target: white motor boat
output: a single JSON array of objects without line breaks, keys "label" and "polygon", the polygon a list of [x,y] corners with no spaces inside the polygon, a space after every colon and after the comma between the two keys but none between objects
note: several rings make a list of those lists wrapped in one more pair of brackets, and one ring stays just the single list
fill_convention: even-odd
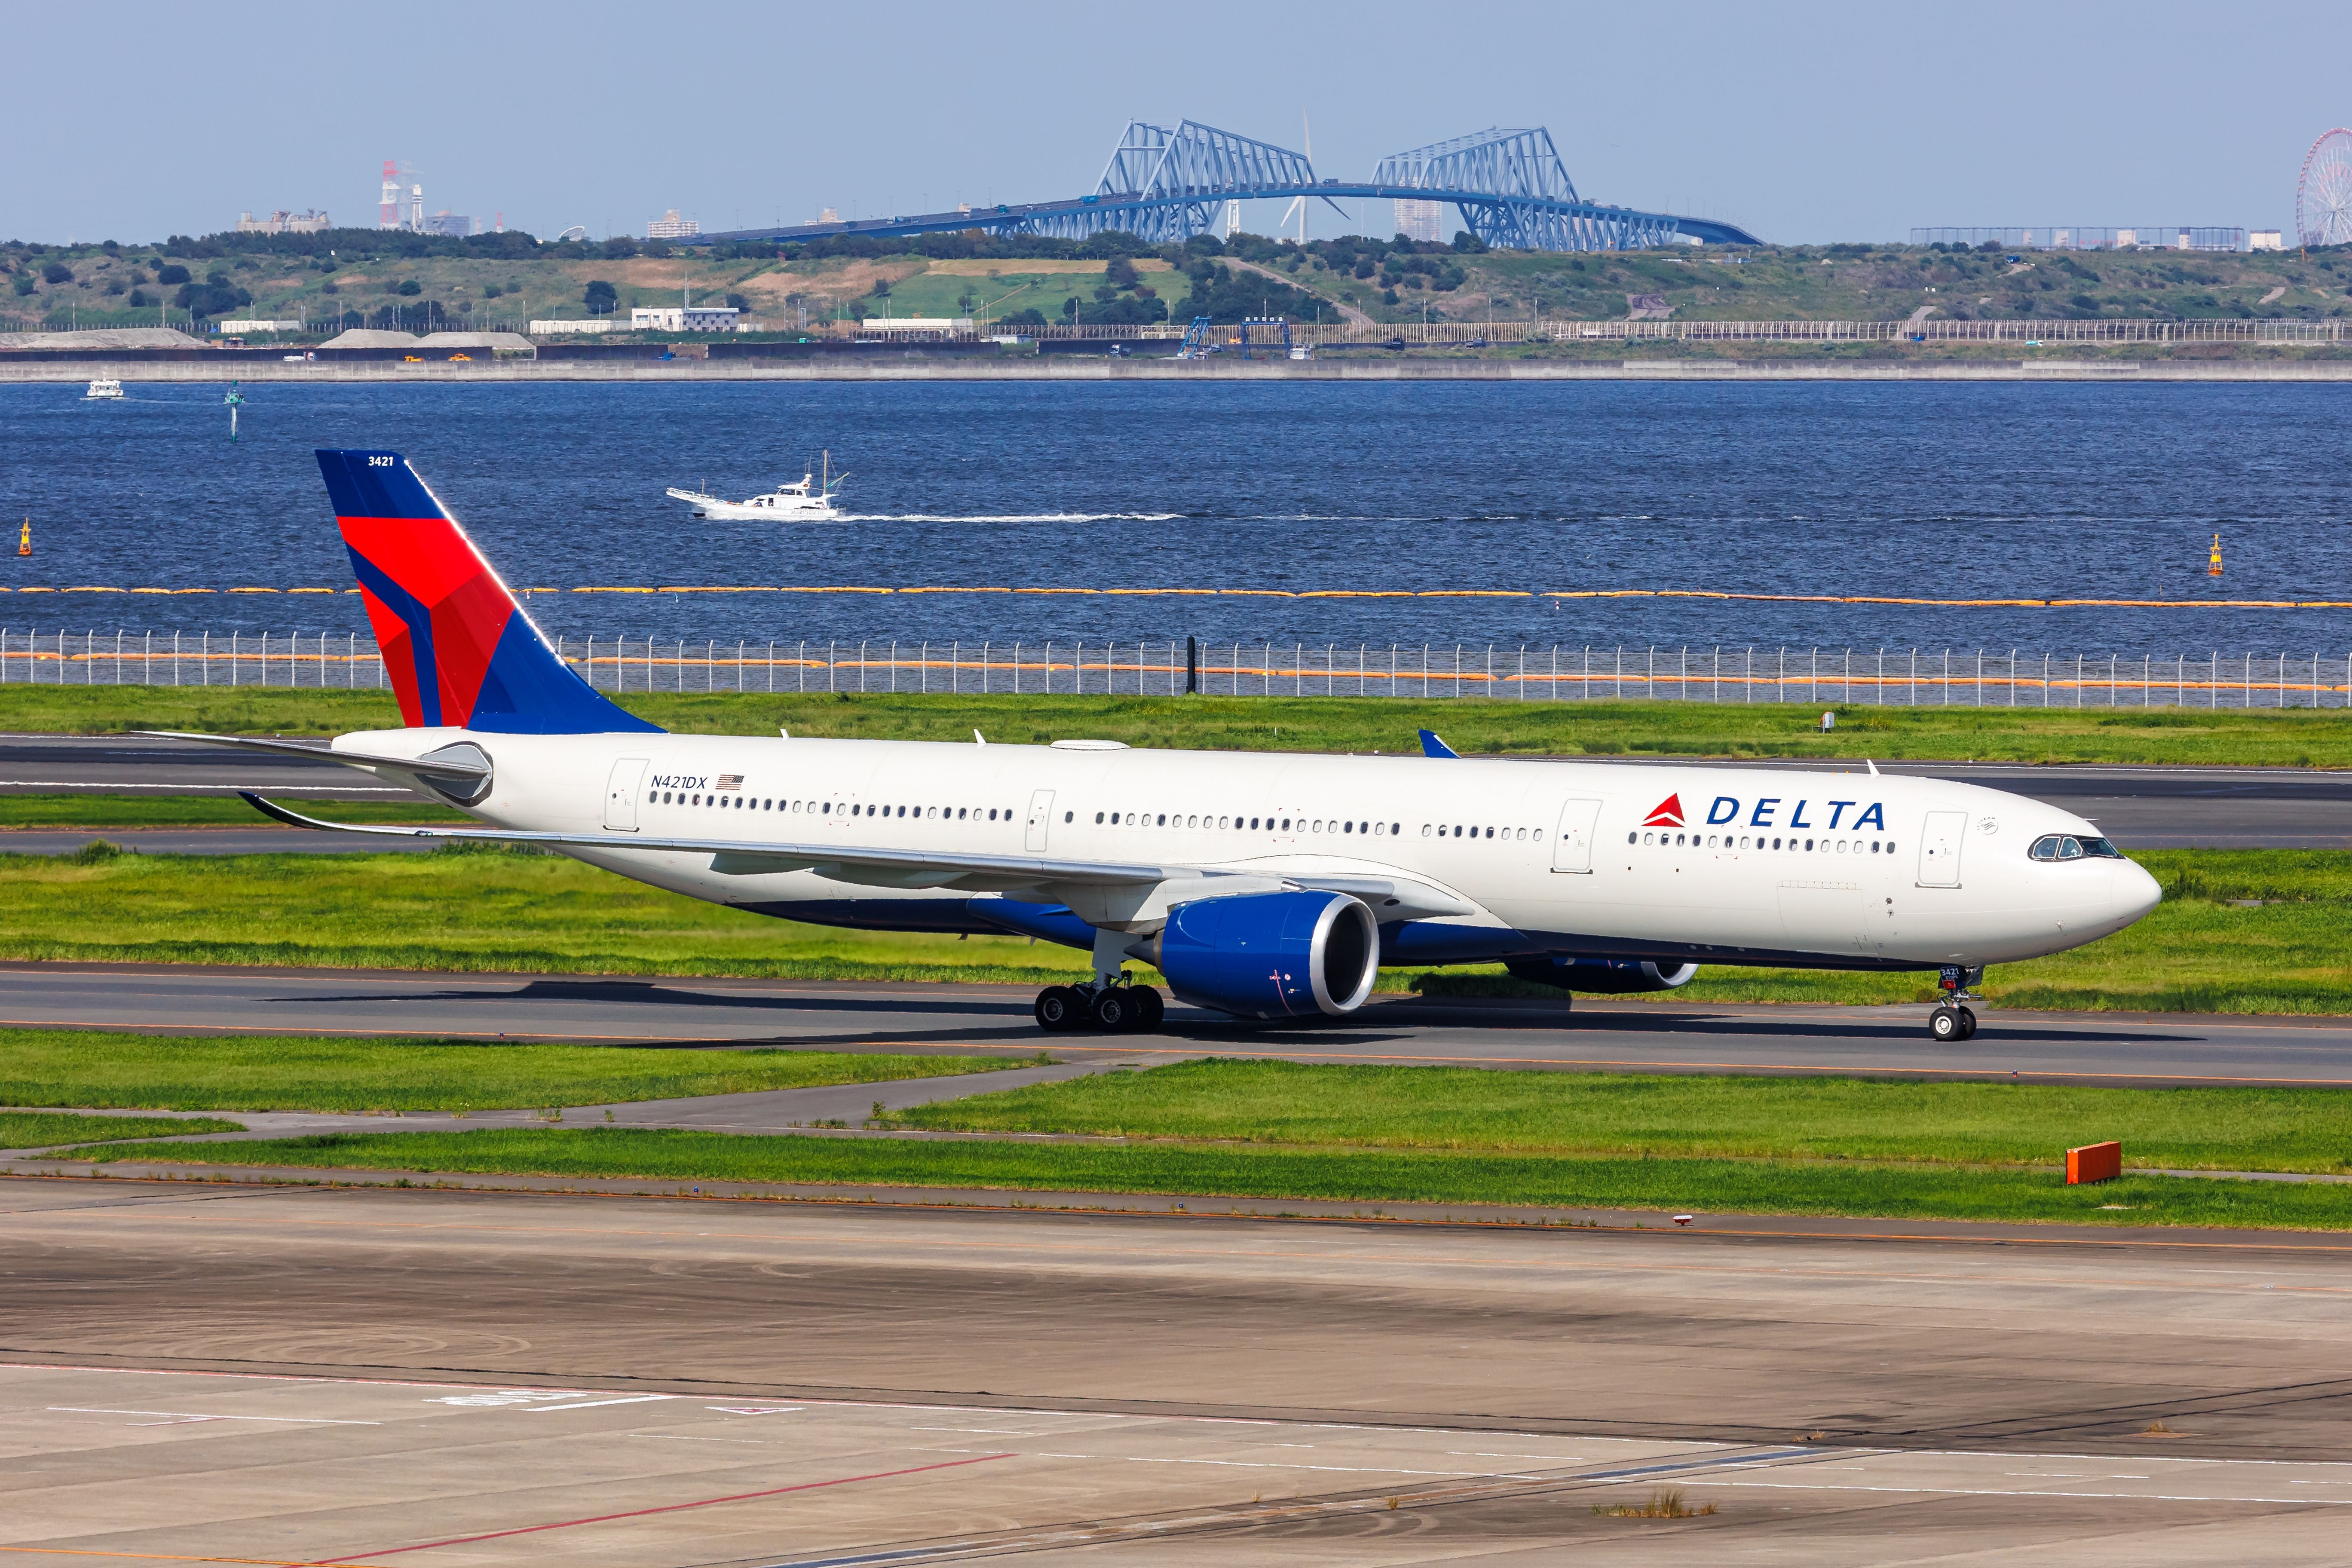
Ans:
[{"label": "white motor boat", "polygon": [[85,395],[85,400],[122,399],[125,395],[121,381],[115,379],[93,379],[89,383]]},{"label": "white motor boat", "polygon": [[737,502],[699,491],[670,487],[666,494],[694,506],[694,517],[719,521],[824,521],[833,519],[835,492],[844,480],[829,477],[829,451],[821,461],[821,471],[804,472],[803,479],[795,484],[781,484],[774,490]]}]

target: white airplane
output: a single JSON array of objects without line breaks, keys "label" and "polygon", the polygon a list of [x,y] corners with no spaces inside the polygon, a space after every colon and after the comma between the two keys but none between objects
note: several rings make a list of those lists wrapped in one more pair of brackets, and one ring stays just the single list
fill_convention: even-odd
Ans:
[{"label": "white airplane", "polygon": [[[2157,906],[2159,885],[2083,819],[2047,804],[1969,784],[1878,774],[1458,759],[1426,734],[1424,758],[1162,752],[1081,739],[1025,746],[669,734],[613,705],[562,660],[449,513],[396,452],[321,449],[318,456],[407,727],[338,736],[327,755],[467,812],[481,828],[360,827],[320,822],[247,794],[256,807],[289,825],[373,836],[540,844],[640,881],[767,915],[856,929],[1026,934],[1091,951],[1093,979],[1041,992],[1034,1016],[1045,1030],[1152,1028],[1161,998],[1125,973],[1130,959],[1152,963],[1181,1001],[1245,1020],[1348,1015],[1367,1001],[1381,964],[1494,963],[1570,994],[1657,991],[1685,984],[1700,963],[1937,973],[1944,996],[1928,1017],[1936,1039],[1966,1039],[1977,1026],[1966,1002],[1985,964],[2061,952],[2124,929]],[[182,735],[241,749],[319,754],[291,742]]]}]

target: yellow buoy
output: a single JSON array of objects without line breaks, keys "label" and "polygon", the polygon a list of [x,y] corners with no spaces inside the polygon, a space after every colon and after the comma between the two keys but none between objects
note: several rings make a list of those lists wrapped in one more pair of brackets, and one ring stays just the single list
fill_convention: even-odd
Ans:
[{"label": "yellow buoy", "polygon": [[17,554],[21,556],[28,556],[32,554],[32,549],[29,517],[26,517],[20,533],[20,540]]},{"label": "yellow buoy", "polygon": [[2208,569],[2208,575],[2218,576],[2223,574],[2223,563],[2219,535],[2217,531],[2213,537]]}]

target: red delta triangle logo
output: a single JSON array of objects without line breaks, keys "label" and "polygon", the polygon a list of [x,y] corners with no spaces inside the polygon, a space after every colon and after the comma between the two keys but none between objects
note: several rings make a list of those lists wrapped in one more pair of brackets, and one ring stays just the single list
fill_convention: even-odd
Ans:
[{"label": "red delta triangle logo", "polygon": [[1683,812],[1677,793],[1672,794],[1655,807],[1643,821],[1641,826],[1679,827],[1685,826]]}]

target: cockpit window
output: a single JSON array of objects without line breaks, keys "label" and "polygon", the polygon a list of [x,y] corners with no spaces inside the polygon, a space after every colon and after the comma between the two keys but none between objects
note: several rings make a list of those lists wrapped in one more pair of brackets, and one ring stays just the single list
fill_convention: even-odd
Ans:
[{"label": "cockpit window", "polygon": [[2105,837],[2062,835],[2049,835],[2037,839],[2029,849],[2030,858],[2038,861],[2065,861],[2087,858],[2121,859],[2125,858],[2119,849]]}]

